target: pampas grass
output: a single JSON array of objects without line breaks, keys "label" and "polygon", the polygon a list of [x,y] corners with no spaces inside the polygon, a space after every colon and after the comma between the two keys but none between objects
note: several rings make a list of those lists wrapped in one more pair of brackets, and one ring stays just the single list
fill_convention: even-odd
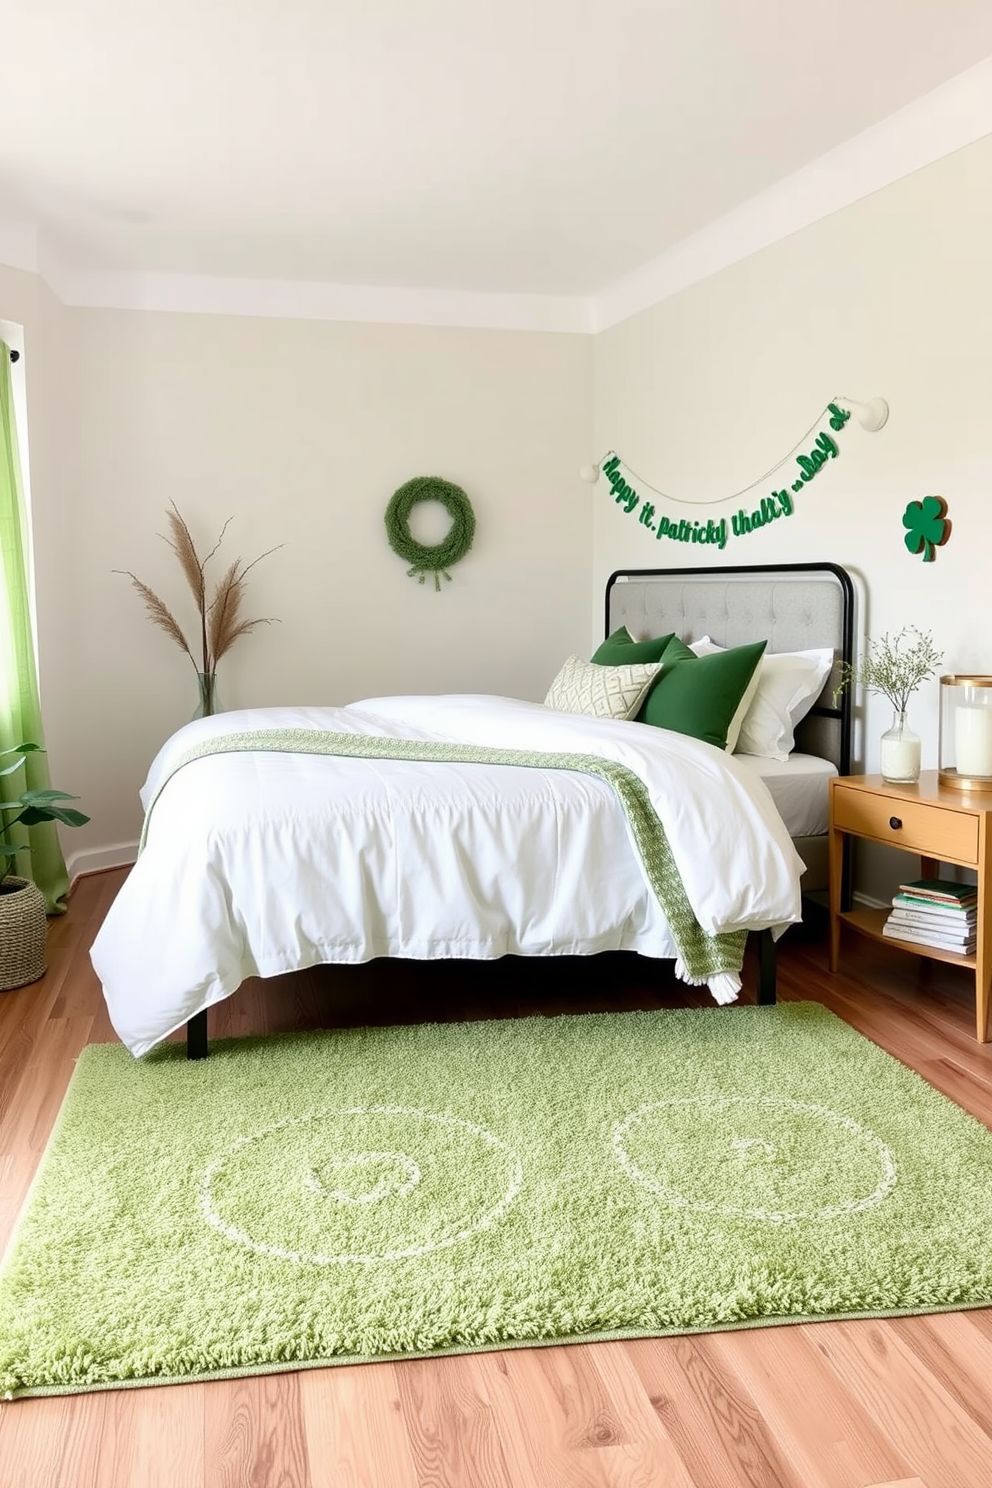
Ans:
[{"label": "pampas grass", "polygon": [[202,690],[212,712],[217,664],[239,638],[262,624],[272,623],[271,617],[244,619],[241,614],[247,574],[264,558],[278,549],[269,549],[247,564],[239,557],[229,565],[210,593],[206,572],[207,566],[218,551],[232,519],[226,520],[216,542],[204,558],[200,558],[187,524],[173,502],[166,514],[170,535],[159,534],[175,554],[192,595],[197,611],[199,633],[196,643],[196,655],[179,622],[163,600],[130,570],[114,570],[128,576],[143,601],[148,618],[182,649],[203,679]]}]

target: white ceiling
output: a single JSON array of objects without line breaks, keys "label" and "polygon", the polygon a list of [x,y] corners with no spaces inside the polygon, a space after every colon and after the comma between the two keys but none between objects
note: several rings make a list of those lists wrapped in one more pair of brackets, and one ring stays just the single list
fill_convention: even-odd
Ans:
[{"label": "white ceiling", "polygon": [[0,218],[37,228],[80,270],[539,296],[592,297],[992,54],[992,5],[986,0],[0,0]]}]

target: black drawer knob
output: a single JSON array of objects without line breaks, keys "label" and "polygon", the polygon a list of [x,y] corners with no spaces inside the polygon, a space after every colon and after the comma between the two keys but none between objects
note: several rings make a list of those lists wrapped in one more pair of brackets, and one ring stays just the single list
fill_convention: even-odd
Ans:
[{"label": "black drawer knob", "polygon": [[890,827],[895,830],[901,829],[902,825],[902,820],[896,816],[892,816],[889,820]]}]

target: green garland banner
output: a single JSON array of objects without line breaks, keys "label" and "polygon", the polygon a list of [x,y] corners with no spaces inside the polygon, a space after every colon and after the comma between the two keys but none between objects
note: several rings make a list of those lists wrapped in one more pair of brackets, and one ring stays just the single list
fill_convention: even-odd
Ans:
[{"label": "green garland banner", "polygon": [[[840,451],[834,435],[843,430],[851,416],[850,411],[831,401],[821,417],[829,417],[829,428],[817,432],[814,440],[801,451],[798,445],[766,474],[772,476],[793,456],[798,469],[784,485],[762,496],[758,504],[750,510],[741,505],[730,517],[700,519],[665,515],[659,512],[655,502],[641,495],[638,486],[646,489],[657,499],[692,507],[722,505],[745,493],[699,502],[682,501],[652,488],[625,465],[616,451],[610,451],[600,468],[601,475],[606,478],[615,501],[628,516],[637,513],[637,521],[658,540],[666,539],[682,543],[714,545],[723,551],[731,537],[741,538],[762,530],[782,518],[791,517],[795,511],[794,495],[802,491]],[[744,491],[752,490],[761,482],[755,482]]]}]

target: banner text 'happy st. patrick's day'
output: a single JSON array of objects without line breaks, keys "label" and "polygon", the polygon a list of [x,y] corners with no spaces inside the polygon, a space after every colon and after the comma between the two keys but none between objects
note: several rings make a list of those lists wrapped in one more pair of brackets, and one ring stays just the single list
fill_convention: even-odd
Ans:
[{"label": "banner text 'happy st. patrick's day'", "polygon": [[[621,458],[613,452],[601,466],[616,501],[629,516],[637,510],[637,521],[658,539],[667,538],[676,542],[715,545],[721,550],[725,548],[730,536],[742,537],[763,529],[780,518],[793,516],[795,509],[793,494],[800,492],[839,451],[835,439],[825,431],[821,431],[809,452],[794,455],[800,472],[789,488],[778,489],[761,498],[759,505],[750,511],[741,506],[730,518],[729,527],[726,517],[702,520],[667,516],[658,512],[655,502],[644,499],[623,474]],[[832,402],[828,407],[830,428],[836,433],[842,430],[851,414]]]}]

